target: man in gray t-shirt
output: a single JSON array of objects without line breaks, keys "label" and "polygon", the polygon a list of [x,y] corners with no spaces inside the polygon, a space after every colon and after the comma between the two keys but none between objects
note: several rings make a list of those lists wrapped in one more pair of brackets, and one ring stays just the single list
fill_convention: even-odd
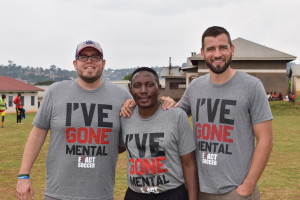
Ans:
[{"label": "man in gray t-shirt", "polygon": [[173,108],[167,111],[163,111],[158,100],[159,86],[158,76],[154,70],[146,67],[136,69],[133,73],[130,88],[130,92],[137,103],[136,107],[131,118],[121,118],[122,136],[127,152],[128,163],[127,166],[127,180],[129,188],[126,193],[125,200],[139,200],[150,199],[157,200],[162,199],[169,200],[194,200],[198,199],[198,180],[196,170],[196,163],[194,155],[195,145],[195,139],[186,114],[180,108]]},{"label": "man in gray t-shirt", "polygon": [[[188,114],[193,116],[193,125],[197,143],[196,153],[200,186],[200,199],[211,200],[229,200],[244,199],[257,200],[260,198],[258,189],[256,185],[266,165],[272,149],[272,114],[267,100],[265,97],[265,91],[260,80],[245,73],[236,71],[230,66],[234,52],[234,46],[231,41],[230,35],[227,30],[221,27],[214,26],[207,29],[202,36],[202,43],[201,54],[209,69],[209,74],[195,79],[188,87],[178,105]],[[122,108],[122,115],[127,117],[131,115],[131,108],[136,104],[131,100],[127,100],[125,104]]]},{"label": "man in gray t-shirt", "polygon": [[75,59],[73,63],[78,75],[78,79],[56,83],[51,85],[44,98],[41,106],[33,122],[34,126],[30,134],[26,144],[21,167],[18,178],[17,191],[18,198],[24,200],[33,195],[29,174],[34,162],[37,157],[49,131],[51,132],[50,141],[46,162],[47,172],[45,195],[46,199],[83,200],[113,200],[113,190],[115,178],[115,170],[118,153],[118,147],[120,136],[120,128],[119,115],[120,107],[126,99],[131,98],[131,96],[127,90],[105,81],[100,78],[105,65],[102,49],[97,42],[89,41],[78,44],[76,51]]},{"label": "man in gray t-shirt", "polygon": [[[222,200],[248,199],[255,200],[259,199],[259,194],[256,184],[265,167],[272,149],[272,114],[267,100],[265,97],[265,91],[262,84],[259,79],[242,72],[232,69],[230,65],[234,51],[234,47],[231,42],[230,36],[226,29],[214,26],[207,29],[202,36],[202,46],[201,53],[203,58],[209,69],[209,73],[192,81],[179,103],[180,107],[193,117],[193,125],[195,134],[197,138],[197,159],[200,187],[200,199],[211,200],[209,199]],[[255,147],[255,138],[257,142]]]},{"label": "man in gray t-shirt", "polygon": [[[231,41],[230,36],[227,30],[221,27],[214,26],[207,29],[202,36],[202,43],[201,54],[209,69],[209,74],[193,80],[186,90],[178,105],[185,111],[193,117],[193,126],[197,144],[196,154],[200,186],[200,199],[211,200],[229,200],[244,199],[257,200],[260,198],[258,189],[256,185],[266,165],[272,149],[272,114],[267,100],[265,97],[265,91],[260,80],[245,73],[234,70],[230,65],[234,54],[234,46]],[[123,116],[130,116],[130,108],[135,104],[128,100],[122,110]],[[257,142],[255,146],[255,138]]]}]

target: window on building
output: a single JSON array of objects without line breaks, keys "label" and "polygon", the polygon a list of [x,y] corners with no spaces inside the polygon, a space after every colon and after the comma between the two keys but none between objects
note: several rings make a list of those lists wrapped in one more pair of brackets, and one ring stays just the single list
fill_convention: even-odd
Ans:
[{"label": "window on building", "polygon": [[31,96],[31,106],[34,106],[35,104],[35,96]]},{"label": "window on building", "polygon": [[170,85],[170,89],[178,89],[185,88],[185,84],[187,83],[183,82],[171,82]]},{"label": "window on building", "polygon": [[170,89],[178,89],[178,83],[173,83],[175,82],[172,83],[171,81],[170,85]]},{"label": "window on building", "polygon": [[8,107],[13,107],[13,96],[8,96]]}]

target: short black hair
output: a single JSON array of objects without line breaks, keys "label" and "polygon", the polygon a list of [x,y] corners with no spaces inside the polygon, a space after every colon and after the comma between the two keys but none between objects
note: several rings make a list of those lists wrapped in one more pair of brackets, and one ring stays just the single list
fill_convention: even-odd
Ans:
[{"label": "short black hair", "polygon": [[4,94],[2,94],[2,99],[5,99],[6,97],[6,95]]},{"label": "short black hair", "polygon": [[205,37],[207,37],[211,36],[216,37],[221,34],[223,34],[223,33],[227,35],[228,41],[230,45],[231,48],[232,44],[231,37],[229,33],[225,28],[217,26],[213,26],[208,28],[204,31],[204,32],[202,36],[202,49],[204,49],[204,41]]},{"label": "short black hair", "polygon": [[131,76],[130,81],[131,83],[132,81],[132,80],[135,74],[142,71],[147,71],[151,73],[155,76],[158,86],[159,84],[159,78],[157,73],[154,69],[147,67],[142,67],[135,69]]}]

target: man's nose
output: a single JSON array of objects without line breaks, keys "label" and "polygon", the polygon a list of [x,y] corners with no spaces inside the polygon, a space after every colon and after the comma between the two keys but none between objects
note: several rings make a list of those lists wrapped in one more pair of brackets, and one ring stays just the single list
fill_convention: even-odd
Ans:
[{"label": "man's nose", "polygon": [[220,50],[217,48],[214,52],[214,56],[217,57],[221,57],[221,55],[222,55]]},{"label": "man's nose", "polygon": [[147,92],[147,87],[144,85],[142,85],[141,88],[141,92]]}]

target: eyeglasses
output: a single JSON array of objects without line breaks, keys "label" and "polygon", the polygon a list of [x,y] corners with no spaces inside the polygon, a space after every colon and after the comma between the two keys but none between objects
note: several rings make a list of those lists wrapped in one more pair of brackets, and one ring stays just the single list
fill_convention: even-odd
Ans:
[{"label": "eyeglasses", "polygon": [[81,56],[77,56],[77,59],[82,62],[84,62],[88,61],[89,58],[91,58],[91,61],[96,61],[97,62],[101,60],[103,58],[100,56],[89,56],[79,55]]}]

